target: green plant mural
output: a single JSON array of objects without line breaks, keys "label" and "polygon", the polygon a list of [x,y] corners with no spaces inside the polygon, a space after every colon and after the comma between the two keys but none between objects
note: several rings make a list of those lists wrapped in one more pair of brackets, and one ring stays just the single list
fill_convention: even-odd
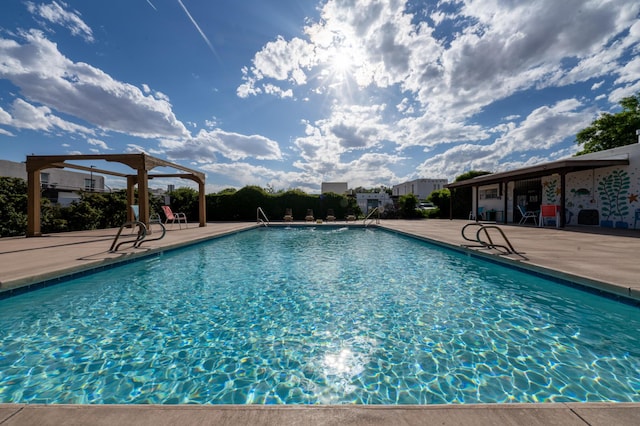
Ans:
[{"label": "green plant mural", "polygon": [[627,172],[622,170],[614,170],[608,175],[604,177],[599,181],[598,190],[600,196],[602,208],[601,213],[605,218],[605,220],[610,220],[611,216],[617,217],[622,222],[629,212],[628,199],[628,191],[630,187],[630,179]]},{"label": "green plant mural", "polygon": [[545,194],[546,202],[549,204],[556,204],[557,188],[557,180],[552,180],[554,181],[548,181],[544,183],[545,190]]}]

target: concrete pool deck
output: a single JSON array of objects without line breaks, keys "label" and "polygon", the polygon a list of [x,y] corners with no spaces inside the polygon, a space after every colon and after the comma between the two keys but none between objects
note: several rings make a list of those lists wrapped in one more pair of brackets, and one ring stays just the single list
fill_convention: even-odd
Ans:
[{"label": "concrete pool deck", "polygon": [[[505,404],[406,406],[163,406],[125,405],[52,405],[0,404],[0,425],[63,424],[113,424],[117,423],[149,425],[180,424],[218,424],[225,425],[248,424],[355,424],[468,424],[481,425],[498,424],[529,425],[570,424],[583,425],[640,424],[640,403],[549,403],[545,404]],[[500,225],[516,250],[525,257],[509,255],[510,260],[535,271],[553,270],[553,275],[566,278],[615,294],[640,300],[640,264],[637,253],[640,248],[640,230],[609,230],[598,228],[570,227],[563,229]],[[209,223],[202,229],[191,223],[187,229],[170,228],[163,240],[147,242],[137,249],[124,247],[116,253],[107,252],[117,230],[102,230],[56,234],[33,238],[0,238],[0,291],[5,291],[55,278],[154,253],[254,227],[256,223]],[[395,232],[405,233],[453,247],[466,243],[460,229],[470,221],[458,220],[422,220],[418,221],[382,220],[379,226]],[[506,257],[489,254],[487,250],[474,250],[477,254],[495,259]],[[473,225],[467,235],[476,235]]]}]

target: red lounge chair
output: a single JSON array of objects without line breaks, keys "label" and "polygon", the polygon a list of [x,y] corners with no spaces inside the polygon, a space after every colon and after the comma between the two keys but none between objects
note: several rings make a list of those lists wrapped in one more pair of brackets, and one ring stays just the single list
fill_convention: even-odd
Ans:
[{"label": "red lounge chair", "polygon": [[559,228],[560,217],[559,212],[559,206],[553,205],[542,205],[541,208],[538,226],[543,227],[545,224],[545,219],[548,218],[553,219],[555,222],[556,228]]},{"label": "red lounge chair", "polygon": [[187,222],[186,215],[183,213],[173,213],[170,207],[165,205],[166,206],[162,206],[163,211],[166,217],[166,219],[165,224],[166,224],[170,221],[171,221],[173,225],[177,220],[180,228],[181,230],[181,224],[182,220],[185,224],[185,227],[187,227]]}]

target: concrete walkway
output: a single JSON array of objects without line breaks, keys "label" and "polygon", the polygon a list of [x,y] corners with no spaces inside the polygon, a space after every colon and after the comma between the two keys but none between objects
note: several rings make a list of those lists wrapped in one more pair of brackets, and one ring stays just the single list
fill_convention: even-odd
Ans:
[{"label": "concrete walkway", "polygon": [[[315,425],[460,424],[483,425],[635,425],[640,424],[640,404],[632,403],[616,404],[573,404],[513,404],[406,406],[230,406],[46,405],[0,404],[0,425],[121,424],[152,425],[196,424],[236,425],[241,424],[270,425],[293,424]],[[609,231],[598,228],[568,228],[564,230],[500,225],[513,246],[521,255],[499,256],[495,250],[473,250],[479,255],[516,263],[524,267],[539,271],[553,271],[554,275],[567,278],[616,294],[640,300],[640,262],[636,259],[640,246],[640,231]],[[202,229],[191,223],[187,229],[170,228],[163,240],[145,243],[138,249],[124,247],[116,253],[108,253],[116,229],[57,234],[36,238],[0,238],[0,291],[12,291],[23,286],[143,256],[254,227],[256,223],[211,223]],[[463,239],[460,231],[469,221],[430,220],[410,221],[381,221],[380,226],[394,232],[404,233],[455,248],[470,242]],[[478,227],[472,224],[466,235],[474,235]]]}]

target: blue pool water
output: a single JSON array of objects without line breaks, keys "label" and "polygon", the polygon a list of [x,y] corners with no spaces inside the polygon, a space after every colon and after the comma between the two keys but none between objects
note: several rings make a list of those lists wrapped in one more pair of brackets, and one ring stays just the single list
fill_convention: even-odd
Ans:
[{"label": "blue pool water", "polygon": [[281,404],[402,404],[603,401],[640,401],[640,309],[514,270],[380,230],[320,228],[257,229],[150,258],[0,301],[0,402],[40,403]]}]

